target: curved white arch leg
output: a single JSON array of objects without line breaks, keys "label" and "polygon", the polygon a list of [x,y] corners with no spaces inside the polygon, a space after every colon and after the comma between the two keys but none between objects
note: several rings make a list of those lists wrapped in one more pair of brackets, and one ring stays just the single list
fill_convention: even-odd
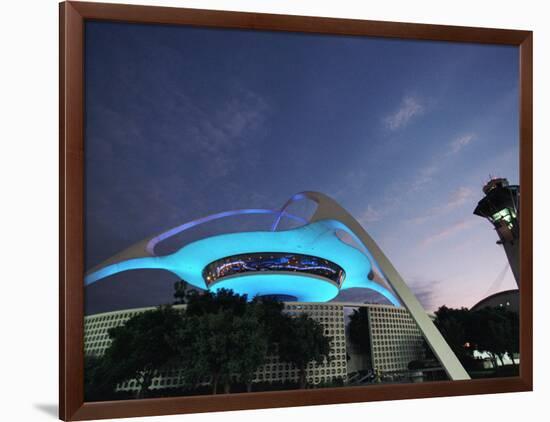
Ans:
[{"label": "curved white arch leg", "polygon": [[364,228],[343,208],[335,201],[326,195],[316,192],[303,192],[297,196],[301,198],[306,197],[316,202],[318,206],[310,221],[313,222],[328,219],[339,220],[355,233],[357,237],[371,254],[383,275],[408,311],[423,334],[430,347],[442,365],[448,376],[452,380],[468,380],[470,377],[456,356],[439,331],[435,326],[419,302],[390,261]]}]

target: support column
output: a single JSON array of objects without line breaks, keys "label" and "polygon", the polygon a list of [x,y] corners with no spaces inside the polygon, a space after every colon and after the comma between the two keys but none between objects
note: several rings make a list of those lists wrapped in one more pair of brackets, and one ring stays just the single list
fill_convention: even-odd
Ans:
[{"label": "support column", "polygon": [[451,380],[468,380],[470,377],[450,347],[425,311],[420,303],[390,261],[372,238],[351,214],[350,214],[335,201],[323,194],[316,192],[303,192],[302,196],[315,201],[318,205],[316,212],[311,218],[311,222],[322,220],[338,220],[348,227],[370,253],[375,261],[373,264],[377,266],[403,304],[410,313],[418,327],[423,334],[430,347]]}]

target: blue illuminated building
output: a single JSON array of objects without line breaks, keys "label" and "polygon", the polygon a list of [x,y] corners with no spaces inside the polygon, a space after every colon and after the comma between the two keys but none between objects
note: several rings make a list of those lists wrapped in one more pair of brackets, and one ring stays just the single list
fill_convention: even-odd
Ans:
[{"label": "blue illuminated building", "polygon": [[[89,272],[85,278],[85,286],[123,271],[142,269],[160,269],[172,272],[181,279],[198,288],[214,291],[224,288],[246,295],[251,299],[256,296],[267,296],[311,302],[326,302],[336,297],[341,290],[359,287],[376,291],[393,304],[399,307],[399,302],[392,292],[383,285],[373,280],[373,267],[370,257],[356,246],[342,241],[340,233],[352,231],[341,222],[330,218],[312,222],[282,210],[244,209],[215,214],[178,226],[149,239],[137,254],[131,248]],[[158,256],[154,248],[161,242],[192,227],[239,214],[271,214],[275,217],[273,226],[264,231],[254,231],[230,233],[206,237],[184,245],[174,253]],[[278,230],[279,222],[285,218],[299,224],[299,227],[287,230]]]},{"label": "blue illuminated building", "polygon": [[[396,269],[374,240],[354,217],[330,197],[318,192],[307,191],[293,195],[279,210],[263,209],[244,209],[220,212],[172,228],[135,244],[88,271],[84,280],[86,286],[124,271],[144,269],[158,269],[171,272],[194,287],[215,292],[221,289],[230,289],[251,299],[259,296],[304,302],[326,302],[335,298],[341,291],[352,288],[364,288],[376,291],[396,307],[404,306],[410,314],[434,353],[441,363],[451,380],[469,380],[469,375]],[[231,216],[265,215],[274,217],[271,226],[263,230],[238,231],[207,236],[180,245],[173,253],[157,254],[157,246],[168,239],[201,225]],[[316,209],[308,219],[288,211],[297,201],[311,201]],[[279,229],[283,220],[293,223],[293,228]]]}]

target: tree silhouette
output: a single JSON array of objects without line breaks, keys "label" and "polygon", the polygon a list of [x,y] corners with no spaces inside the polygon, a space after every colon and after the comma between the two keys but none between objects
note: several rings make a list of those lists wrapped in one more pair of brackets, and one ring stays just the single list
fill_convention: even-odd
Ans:
[{"label": "tree silhouette", "polygon": [[508,330],[509,335],[505,338],[505,346],[506,350],[509,354],[513,364],[516,365],[514,354],[519,354],[520,348],[519,315],[516,313],[507,311],[507,319],[509,326]]},{"label": "tree silhouette", "polygon": [[260,302],[248,303],[245,295],[238,295],[229,290],[222,289],[215,293],[208,292],[203,295],[193,296],[189,298],[183,324],[178,331],[176,339],[180,359],[187,363],[185,367],[185,377],[192,383],[196,384],[208,375],[212,386],[212,393],[217,394],[219,385],[223,384],[225,393],[229,393],[232,381],[239,380],[244,382],[250,391],[256,369],[265,362],[269,343],[269,335],[258,315],[266,314],[267,310],[261,312],[258,308],[264,305]]},{"label": "tree silhouette", "polygon": [[473,368],[474,362],[472,354],[473,350],[484,351],[491,355],[494,367],[497,368],[497,358],[503,365],[503,358],[506,353],[510,355],[514,364],[513,354],[519,352],[519,316],[515,313],[502,308],[485,308],[474,311],[464,309],[454,309],[443,306],[436,313],[436,325],[450,346],[466,368]]},{"label": "tree silhouette", "polygon": [[112,398],[114,392],[117,367],[103,357],[92,355],[85,355],[84,360],[84,395],[85,401],[93,401],[106,400]]},{"label": "tree silhouette", "polygon": [[255,376],[256,370],[265,363],[269,347],[269,339],[261,322],[257,319],[257,315],[251,309],[241,317],[234,318],[232,326],[232,343],[234,347],[233,353],[229,357],[229,366],[232,374],[237,374],[236,377],[245,384],[248,392],[252,391],[252,382]]},{"label": "tree silhouette", "polygon": [[511,356],[519,351],[519,322],[517,314],[502,308],[485,308],[472,313],[469,329],[471,341],[474,343],[476,348],[481,351],[486,351],[492,354],[494,367],[497,367],[497,358],[503,366],[503,357],[508,352]]},{"label": "tree silhouette", "polygon": [[284,312],[284,304],[281,302],[272,298],[256,298],[252,303],[254,311],[259,322],[262,326],[265,334],[268,340],[268,353],[274,354],[277,350],[277,344],[280,342],[281,338],[287,335],[286,329],[288,328],[288,316]]},{"label": "tree silhouette", "polygon": [[369,319],[368,310],[362,307],[358,309],[354,309],[352,314],[350,315],[350,319],[348,327],[350,342],[355,345],[361,353],[367,357],[367,361],[369,366],[368,369],[372,369],[371,345],[370,342]]},{"label": "tree silhouette", "polygon": [[187,296],[187,300],[186,315],[193,316],[200,316],[215,313],[226,310],[231,312],[236,315],[243,315],[247,308],[247,295],[240,295],[235,293],[229,289],[221,289],[215,292],[207,291],[201,294],[192,294]]},{"label": "tree silhouette", "polygon": [[470,324],[470,311],[465,308],[455,309],[442,306],[435,313],[436,317],[435,324],[455,354],[463,364],[468,363],[470,350],[465,348],[465,344],[468,343],[470,335],[467,331]]},{"label": "tree silhouette", "polygon": [[280,338],[278,350],[279,358],[282,361],[291,363],[299,370],[299,382],[300,388],[306,388],[306,370],[308,363],[313,362],[320,364],[329,359],[331,348],[330,344],[331,338],[324,335],[324,329],[322,325],[305,314],[302,314],[295,318],[287,317],[286,321],[285,334]]},{"label": "tree silhouette", "polygon": [[177,310],[168,305],[136,315],[121,326],[108,330],[112,341],[101,359],[87,359],[85,387],[88,397],[113,398],[116,384],[135,379],[139,387],[136,398],[147,396],[153,378],[174,367],[182,368],[183,381],[188,387],[197,388],[206,383],[211,383],[213,394],[218,394],[221,385],[225,393],[229,393],[233,383],[238,381],[246,385],[247,391],[252,391],[252,382],[259,367],[265,363],[268,354],[278,353],[281,361],[293,364],[300,371],[300,385],[303,389],[306,384],[306,367],[311,362],[322,363],[330,357],[330,337],[324,336],[324,326],[304,314],[295,319],[284,313],[284,304],[273,299],[257,298],[249,302],[246,297],[225,289],[201,294],[182,294],[187,290],[183,280],[174,286],[181,294],[175,297],[186,304],[185,310]]},{"label": "tree silhouette", "polygon": [[174,283],[174,297],[175,301],[174,304],[185,304],[188,293],[188,283],[184,280],[180,280]]},{"label": "tree silhouette", "polygon": [[120,382],[135,379],[139,386],[137,398],[144,397],[154,377],[159,375],[161,371],[170,365],[177,356],[172,339],[181,321],[181,313],[169,306],[162,306],[157,309],[138,314],[127,321],[125,325],[109,329],[109,335],[113,341],[106,351],[105,358],[113,370],[113,375],[116,382]]}]

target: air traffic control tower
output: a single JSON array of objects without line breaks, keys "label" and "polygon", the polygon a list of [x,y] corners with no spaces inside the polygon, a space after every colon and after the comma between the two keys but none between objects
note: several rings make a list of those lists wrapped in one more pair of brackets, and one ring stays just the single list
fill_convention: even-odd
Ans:
[{"label": "air traffic control tower", "polygon": [[474,211],[474,214],[488,219],[493,225],[499,236],[497,243],[503,246],[512,271],[519,288],[519,185],[509,185],[507,178],[493,178],[482,188],[485,195],[479,202]]}]

